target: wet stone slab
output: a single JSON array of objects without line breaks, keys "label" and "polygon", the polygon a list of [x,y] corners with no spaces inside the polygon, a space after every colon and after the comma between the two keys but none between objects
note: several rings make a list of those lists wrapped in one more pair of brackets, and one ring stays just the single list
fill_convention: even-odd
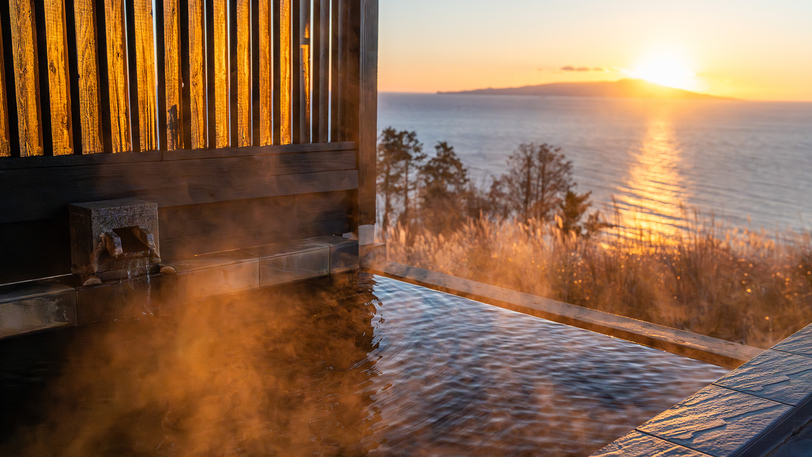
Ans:
[{"label": "wet stone slab", "polygon": [[738,456],[749,444],[766,430],[771,429],[793,407],[770,400],[712,385],[702,390],[639,427],[640,431],[674,443],[718,457]]},{"label": "wet stone slab", "polygon": [[812,394],[812,358],[772,350],[768,350],[742,366],[738,369],[728,374],[714,384],[790,405],[796,406]]},{"label": "wet stone slab", "polygon": [[812,324],[797,332],[772,348],[772,349],[790,353],[812,357]]},{"label": "wet stone slab", "polygon": [[641,433],[637,431],[633,431],[627,435],[617,440],[594,454],[593,457],[648,457],[656,455],[658,457],[704,457],[708,455],[649,435]]}]

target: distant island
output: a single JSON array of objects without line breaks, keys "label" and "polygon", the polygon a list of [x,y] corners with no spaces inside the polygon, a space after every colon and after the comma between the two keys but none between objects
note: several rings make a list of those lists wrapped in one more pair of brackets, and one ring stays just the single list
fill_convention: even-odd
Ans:
[{"label": "distant island", "polygon": [[644,80],[636,79],[623,79],[616,81],[557,83],[553,83],[512,88],[492,88],[452,92],[438,92],[438,94],[494,95],[545,96],[591,97],[624,98],[673,99],[708,100],[735,100],[731,98],[714,96],[655,84]]}]

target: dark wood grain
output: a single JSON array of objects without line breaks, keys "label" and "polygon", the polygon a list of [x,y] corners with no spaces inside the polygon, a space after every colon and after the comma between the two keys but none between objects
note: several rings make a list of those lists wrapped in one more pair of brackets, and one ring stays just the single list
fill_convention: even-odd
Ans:
[{"label": "dark wood grain", "polygon": [[313,23],[313,55],[312,72],[313,76],[312,121],[313,142],[329,142],[329,120],[330,48],[330,0],[314,0]]},{"label": "dark wood grain", "polygon": [[[10,169],[0,170],[0,194],[8,196],[0,201],[0,223],[17,222],[55,217],[71,203],[130,197],[137,197],[156,202],[161,206],[173,206],[306,193],[356,189],[359,184],[354,151],[329,151],[297,154],[278,154],[239,156],[188,160],[161,160],[160,154],[149,161]],[[61,189],[55,194],[52,189]]]},{"label": "dark wood grain", "polygon": [[326,193],[309,194],[187,206],[159,208],[159,222],[161,229],[161,256],[168,261],[186,259],[198,254],[284,242],[317,236],[345,233],[350,230],[351,215],[348,210],[356,195],[354,191],[339,191]]},{"label": "dark wood grain", "polygon": [[378,42],[379,0],[362,0],[361,17],[360,68],[360,104],[358,141],[359,147],[359,207],[358,221],[359,225],[376,224],[376,165],[377,143],[377,91],[378,69]]}]

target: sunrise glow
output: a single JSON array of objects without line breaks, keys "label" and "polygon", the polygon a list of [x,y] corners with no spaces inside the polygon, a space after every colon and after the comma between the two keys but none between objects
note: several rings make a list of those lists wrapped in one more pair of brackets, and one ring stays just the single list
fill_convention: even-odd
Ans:
[{"label": "sunrise glow", "polygon": [[678,58],[667,54],[656,56],[645,61],[629,73],[631,77],[645,80],[657,84],[680,89],[691,90],[695,90],[697,85],[696,75],[685,62]]}]

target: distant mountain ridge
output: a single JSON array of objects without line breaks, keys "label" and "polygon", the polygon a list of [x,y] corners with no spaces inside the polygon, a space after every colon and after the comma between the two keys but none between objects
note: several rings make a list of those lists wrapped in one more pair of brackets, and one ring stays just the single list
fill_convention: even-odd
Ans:
[{"label": "distant mountain ridge", "polygon": [[659,85],[640,79],[622,79],[617,81],[556,83],[510,88],[492,88],[451,92],[438,92],[438,94],[498,95],[541,96],[601,97],[614,98],[684,99],[697,100],[734,100],[731,98],[721,97],[705,94]]}]

